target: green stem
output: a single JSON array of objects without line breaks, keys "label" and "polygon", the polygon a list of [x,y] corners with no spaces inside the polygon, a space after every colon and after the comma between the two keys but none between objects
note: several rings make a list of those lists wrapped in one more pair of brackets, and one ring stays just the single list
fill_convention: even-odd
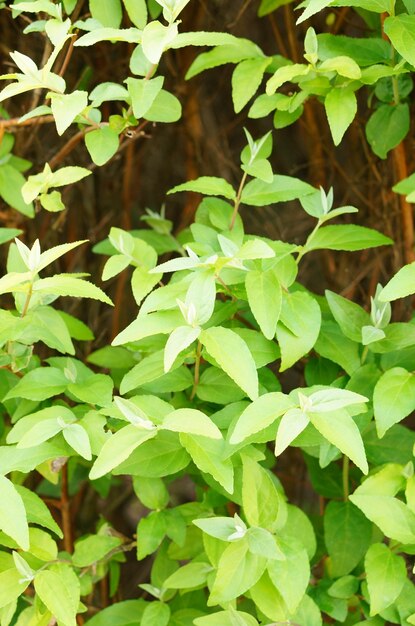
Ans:
[{"label": "green stem", "polygon": [[234,203],[234,208],[231,219],[229,230],[233,230],[238,212],[240,206],[242,193],[248,174],[245,172],[241,180]]},{"label": "green stem", "polygon": [[25,316],[28,310],[30,303],[31,298],[33,291],[33,283],[30,283],[29,289],[27,294],[25,302],[22,310],[21,317],[22,318]]},{"label": "green stem", "polygon": [[368,354],[369,348],[368,346],[365,346],[363,352],[362,351],[361,364],[363,365],[365,362]]},{"label": "green stem", "polygon": [[343,495],[345,503],[348,499],[349,495],[349,459],[345,454],[343,457],[342,482],[343,484]]},{"label": "green stem", "polygon": [[321,226],[323,222],[319,219],[316,225],[309,235],[304,245],[300,251],[298,253],[296,260],[297,265],[298,265],[303,256],[308,252],[307,248],[315,236],[318,230]]}]

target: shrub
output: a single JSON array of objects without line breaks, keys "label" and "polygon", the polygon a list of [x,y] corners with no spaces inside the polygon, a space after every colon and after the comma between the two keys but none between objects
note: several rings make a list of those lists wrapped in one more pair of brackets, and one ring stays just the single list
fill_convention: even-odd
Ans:
[{"label": "shrub", "polygon": [[[241,154],[239,186],[217,176],[201,176],[172,188],[168,193],[195,192],[203,196],[190,228],[177,235],[164,213],[146,212],[147,229],[135,231],[113,226],[94,251],[105,256],[103,281],[129,273],[137,315],[113,340],[83,358],[77,344],[94,339],[85,322],[54,305],[59,297],[86,298],[111,306],[111,299],[82,272],[62,272],[59,260],[87,243],[77,240],[44,250],[39,239],[27,247],[18,228],[1,228],[1,243],[9,243],[6,272],[0,279],[0,391],[2,418],[0,457],[0,626],[76,625],[219,626],[354,624],[415,624],[415,593],[409,561],[415,547],[415,509],[413,464],[414,432],[400,423],[415,410],[414,322],[392,322],[391,302],[415,293],[415,263],[407,264],[371,298],[370,311],[331,290],[319,296],[303,285],[298,274],[303,258],[320,250],[355,252],[393,243],[379,231],[345,221],[343,216],[358,212],[354,206],[337,206],[332,190],[318,189],[300,179],[272,172],[273,132],[257,136],[245,129],[246,145]],[[225,32],[181,32],[179,18],[190,0],[88,2],[91,16],[81,20],[72,0],[59,3],[37,0],[3,8],[31,17],[26,31],[43,33],[49,50],[41,67],[20,51],[11,55],[20,72],[8,74],[0,100],[41,89],[43,101],[17,121],[4,114],[0,152],[0,193],[7,204],[30,219],[37,211],[66,212],[60,188],[81,182],[94,168],[44,165],[41,172],[22,177],[31,164],[12,152],[16,125],[55,122],[58,136],[75,127],[95,165],[102,166],[148,123],[173,123],[182,115],[179,99],[167,90],[157,68],[164,52],[188,46],[206,46],[212,49],[196,56],[187,77],[225,63],[236,63],[231,85],[236,113],[252,100],[250,118],[272,117],[276,129],[292,124],[302,115],[304,102],[314,96],[324,104],[334,143],[338,145],[357,112],[356,92],[371,88],[378,102],[365,130],[370,146],[380,159],[399,147],[409,128],[410,71],[415,63],[414,17],[410,1],[394,10],[389,3],[356,0],[352,4],[366,22],[384,30],[359,39],[306,30],[304,63],[264,54],[255,44]],[[70,92],[56,63],[64,49],[64,70],[75,48],[109,41],[131,43],[130,75],[122,84],[107,82]],[[245,233],[240,207],[259,207],[296,200],[315,223],[302,245]],[[320,515],[289,502],[279,472],[289,449],[300,449],[313,490],[320,502]],[[116,486],[124,497],[133,494],[143,506],[135,534],[128,537],[123,525],[94,509],[92,520],[74,525],[95,493],[110,505]],[[122,571],[134,578],[149,563],[148,574],[130,599],[123,599]],[[299,23],[330,4],[309,0]],[[412,201],[415,184],[411,176],[395,186]],[[282,2],[262,0],[259,14],[272,13]],[[174,497],[176,484],[185,484],[189,495],[184,502]],[[256,95],[267,72],[266,93]],[[292,95],[278,90],[288,83],[294,86]],[[118,112],[104,117],[110,101]],[[133,26],[124,28],[123,8]]]}]

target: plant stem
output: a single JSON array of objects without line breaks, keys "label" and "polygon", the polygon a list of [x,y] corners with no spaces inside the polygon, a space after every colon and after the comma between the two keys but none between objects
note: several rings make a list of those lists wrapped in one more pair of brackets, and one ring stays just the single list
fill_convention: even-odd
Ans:
[{"label": "plant stem", "polygon": [[65,551],[72,553],[73,549],[73,543],[72,530],[70,506],[70,502],[68,486],[68,470],[67,463],[65,463],[62,468],[61,473],[61,504],[63,539]]},{"label": "plant stem", "polygon": [[27,294],[25,302],[22,310],[21,317],[22,318],[25,316],[28,310],[31,298],[33,291],[33,283],[30,283],[29,289]]},{"label": "plant stem", "polygon": [[349,495],[349,458],[345,455],[343,455],[343,467],[342,472],[343,494],[345,503],[348,499]]},{"label": "plant stem", "polygon": [[303,256],[308,252],[307,247],[310,243],[314,237],[318,230],[322,224],[322,221],[318,220],[317,224],[316,225],[307,238],[306,242],[302,248],[299,252],[297,257],[296,260],[297,265],[298,265]]},{"label": "plant stem", "polygon": [[198,343],[196,351],[196,355],[194,375],[194,382],[192,390],[190,397],[190,400],[193,400],[196,394],[196,393],[200,378],[200,365],[202,345],[200,341],[198,341]]},{"label": "plant stem", "polygon": [[368,345],[366,345],[363,350],[361,360],[361,361],[362,366],[365,362],[368,354],[369,349]]},{"label": "plant stem", "polygon": [[234,208],[231,219],[229,230],[233,230],[238,212],[240,207],[242,192],[248,175],[245,171],[242,177],[234,203]]}]

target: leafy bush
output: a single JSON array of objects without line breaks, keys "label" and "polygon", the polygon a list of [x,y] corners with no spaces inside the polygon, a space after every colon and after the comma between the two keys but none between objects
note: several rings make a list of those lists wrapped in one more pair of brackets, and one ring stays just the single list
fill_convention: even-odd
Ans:
[{"label": "leafy bush", "polygon": [[[131,266],[131,289],[139,314],[114,340],[81,359],[74,345],[94,339],[87,325],[54,304],[59,297],[89,298],[111,306],[111,299],[82,272],[61,272],[55,262],[87,242],[75,241],[43,250],[38,240],[25,246],[19,228],[0,228],[0,243],[8,243],[7,272],[0,279],[0,392],[2,419],[0,458],[0,626],[76,625],[219,626],[354,624],[415,624],[415,591],[409,562],[415,550],[415,483],[413,464],[414,432],[400,423],[415,410],[415,324],[392,321],[391,302],[415,293],[415,264],[408,264],[372,296],[370,312],[331,290],[316,296],[297,279],[302,258],[319,250],[355,251],[393,244],[390,239],[376,230],[342,221],[342,216],[357,213],[355,206],[336,206],[332,190],[317,189],[298,178],[274,174],[271,163],[272,131],[255,138],[245,129],[247,143],[241,154],[239,188],[220,177],[203,176],[174,187],[167,193],[196,192],[203,196],[191,226],[177,237],[164,213],[146,212],[147,229],[131,232],[114,226],[94,250],[106,258],[102,280],[110,280]],[[88,177],[93,169],[77,166],[49,167],[23,178],[31,163],[13,153],[15,126],[53,121],[60,136],[75,125],[95,165],[105,165],[147,122],[172,123],[181,116],[181,105],[156,72],[164,52],[187,46],[208,46],[189,67],[188,78],[224,63],[236,63],[232,83],[235,112],[241,111],[257,93],[267,72],[266,91],[250,103],[249,118],[272,117],[276,129],[292,124],[302,115],[305,100],[315,97],[324,104],[334,143],[338,145],[357,112],[356,92],[370,88],[378,103],[366,126],[367,140],[380,159],[399,145],[409,129],[410,72],[415,64],[415,17],[410,0],[395,9],[389,2],[361,0],[336,3],[355,7],[367,24],[379,24],[369,38],[356,39],[306,30],[304,64],[280,56],[267,56],[253,43],[226,33],[181,31],[180,17],[190,0],[89,1],[90,18],[71,20],[76,2],[37,0],[3,7],[31,17],[25,31],[44,33],[50,50],[41,67],[19,51],[11,55],[20,72],[2,76],[10,81],[0,94],[0,100],[41,89],[44,101],[15,122],[5,111],[0,148],[0,193],[6,203],[29,218],[39,211],[66,211],[60,188]],[[131,43],[130,76],[121,84],[110,82],[68,92],[63,72],[54,70],[63,49],[69,63],[73,49],[105,41]],[[246,234],[239,209],[297,200],[315,223],[303,245]],[[88,533],[73,527],[73,509],[94,493],[110,501],[113,486],[122,484],[128,495],[129,485],[145,509],[131,538],[101,515],[93,518]],[[320,517],[289,502],[278,474],[288,447],[301,450],[314,491],[321,501]],[[121,571],[137,572],[146,558],[152,557],[148,576],[131,599],[122,600]],[[399,182],[395,190],[414,200],[414,176]],[[309,0],[299,23],[331,3]],[[185,481],[190,495],[184,503],[174,498],[174,484]],[[284,4],[279,0],[261,0],[259,14],[266,15]],[[278,374],[302,372],[300,387]],[[119,112],[106,118],[102,111],[111,101]],[[295,87],[291,95],[278,90],[288,82]],[[125,28],[124,8],[132,25]]]}]

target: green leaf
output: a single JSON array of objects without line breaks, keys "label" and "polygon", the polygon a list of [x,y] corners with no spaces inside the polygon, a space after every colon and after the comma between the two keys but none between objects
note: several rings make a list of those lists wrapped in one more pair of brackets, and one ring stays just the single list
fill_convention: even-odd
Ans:
[{"label": "green leaf", "polygon": [[294,404],[290,397],[277,391],[272,393],[267,393],[254,400],[242,413],[232,430],[230,435],[229,442],[233,445],[240,443],[249,437],[269,426],[274,422],[284,413],[293,407]]},{"label": "green leaf", "polygon": [[143,598],[136,600],[128,600],[115,603],[101,610],[92,617],[89,621],[91,626],[108,626],[109,623],[112,626],[131,626],[139,620],[141,619],[144,610],[147,604]]},{"label": "green leaf", "polygon": [[166,507],[170,499],[171,498],[162,478],[154,478],[135,476],[133,478],[133,487],[136,494],[140,501],[149,509],[162,509]]},{"label": "green leaf", "polygon": [[245,517],[251,526],[256,526],[267,529],[274,533],[276,528],[280,503],[280,497],[276,488],[268,472],[255,461],[254,461],[244,454],[243,459],[242,500]]},{"label": "green leaf", "polygon": [[194,463],[201,471],[212,475],[215,480],[229,493],[233,493],[233,466],[230,459],[224,459],[224,441],[201,436],[182,433],[180,436],[180,440],[183,446],[191,456]]},{"label": "green leaf", "polygon": [[118,346],[127,343],[137,341],[156,334],[169,334],[177,327],[183,325],[183,317],[179,311],[161,311],[156,313],[144,314],[139,315],[136,320],[132,322],[129,326],[116,336],[111,345]]},{"label": "green leaf", "polygon": [[203,617],[199,617],[193,621],[195,626],[257,626],[258,624],[257,620],[251,615],[245,612],[237,611],[232,609],[225,611],[219,611]]},{"label": "green leaf", "polygon": [[366,125],[366,137],[374,153],[382,159],[386,158],[389,151],[396,147],[407,136],[410,126],[410,115],[409,108],[407,103],[400,103],[392,106],[388,104],[381,105],[372,115]]},{"label": "green leaf", "polygon": [[236,67],[232,76],[232,96],[235,112],[239,113],[243,108],[255,94],[262,81],[265,70],[271,62],[271,58],[254,58],[241,61]]},{"label": "green leaf", "polygon": [[262,575],[266,567],[267,559],[253,554],[249,552],[247,543],[243,540],[228,544],[220,558],[215,579],[212,587],[208,605],[222,604],[231,601],[244,593],[254,585]]},{"label": "green leaf", "polygon": [[213,32],[199,31],[197,32],[192,32],[180,33],[174,41],[170,48],[176,49],[188,46],[233,46],[240,46],[243,41],[235,36],[225,32]]},{"label": "green leaf", "polygon": [[4,476],[0,475],[0,529],[15,541],[23,551],[29,550],[29,530],[27,521],[27,517],[22,497],[18,492],[11,481]]},{"label": "green leaf", "polygon": [[186,81],[206,70],[228,63],[237,63],[245,59],[263,56],[262,52],[258,46],[252,42],[246,39],[238,39],[235,44],[227,45],[221,45],[208,52],[203,53],[198,55],[191,65],[186,75]]},{"label": "green leaf", "polygon": [[223,327],[212,327],[201,332],[199,339],[208,352],[230,378],[254,400],[258,397],[258,378],[254,360],[245,342],[235,333],[231,330]]},{"label": "green leaf", "polygon": [[164,81],[164,77],[160,76],[150,80],[142,79],[128,78],[126,81],[131,99],[132,107],[134,115],[138,119],[142,118],[148,112],[162,88]]},{"label": "green leaf", "polygon": [[385,302],[391,301],[411,295],[415,292],[415,262],[401,268],[397,273],[387,284],[382,290],[378,296],[380,301]]},{"label": "green leaf", "polygon": [[51,94],[51,105],[52,113],[54,117],[58,134],[61,135],[66,131],[75,119],[88,105],[88,93],[85,91],[79,91],[79,90],[69,94]]},{"label": "green leaf", "polygon": [[168,626],[170,619],[170,613],[171,615],[170,607],[166,604],[159,602],[154,601],[145,607],[142,618],[140,622],[140,626],[153,626],[157,623],[157,626]]},{"label": "green leaf", "polygon": [[144,28],[147,22],[147,6],[145,0],[123,0],[123,3],[130,19],[134,26],[141,29]]},{"label": "green leaf", "polygon": [[413,66],[415,66],[415,15],[410,15],[403,13],[399,15],[386,18],[384,25],[384,30],[391,41],[394,47],[404,59],[405,59]]},{"label": "green leaf", "polygon": [[391,239],[375,230],[361,226],[355,225],[331,225],[320,228],[307,244],[306,249],[308,251],[320,249],[324,249],[354,251],[385,245],[389,245],[393,243]]},{"label": "green leaf", "polygon": [[65,296],[89,298],[101,301],[112,306],[113,304],[109,297],[99,288],[88,281],[70,276],[65,274],[58,274],[49,278],[41,279],[35,282],[33,286],[33,292],[52,294],[56,296]]},{"label": "green leaf", "polygon": [[312,349],[319,335],[321,320],[321,314],[319,305],[315,299],[305,292],[297,291],[298,292],[284,294],[280,319],[277,325],[276,334],[282,355],[280,371],[284,371],[306,354]]},{"label": "green leaf", "polygon": [[0,166],[0,195],[6,203],[24,215],[30,217],[34,217],[34,209],[31,202],[27,203],[24,199],[22,193],[22,188],[26,181],[22,174],[13,167],[7,163]]},{"label": "green leaf", "polygon": [[158,94],[151,106],[144,116],[146,120],[153,122],[172,123],[177,121],[181,118],[182,108],[180,102],[176,96],[162,89]]},{"label": "green leaf", "polygon": [[[314,348],[318,354],[338,364],[350,375],[360,367],[361,361],[359,351],[359,344],[345,337],[337,324],[333,322],[323,320],[319,336],[315,344]],[[341,350],[338,348],[341,344]]]},{"label": "green leaf", "polygon": [[47,367],[42,367],[28,372],[7,394],[6,399],[15,398],[26,398],[32,400],[44,400],[53,396],[58,395],[64,391],[68,385],[68,381],[62,371],[57,368]]},{"label": "green leaf", "polygon": [[52,614],[61,622],[67,626],[76,626],[76,616],[78,609],[80,593],[80,584],[78,578],[69,566],[62,563],[54,567],[54,570],[45,570],[37,572],[34,582],[35,590],[41,600]]},{"label": "green leaf", "polygon": [[177,22],[165,26],[158,21],[152,21],[144,28],[141,41],[144,54],[152,64],[157,65],[159,62],[164,51],[168,49],[177,36],[178,32]]},{"label": "green leaf", "polygon": [[100,0],[89,0],[89,5],[92,17],[105,27],[117,28],[120,26],[122,18],[122,9],[120,0],[107,0],[103,2]]},{"label": "green leaf", "polygon": [[375,387],[373,402],[376,425],[379,438],[382,438],[386,432],[395,424],[403,419],[415,410],[415,379],[413,373],[401,367],[395,367],[386,371],[378,381]]},{"label": "green leaf", "polygon": [[164,581],[164,587],[174,589],[189,589],[198,587],[205,584],[208,575],[213,569],[208,563],[202,562],[193,562],[183,566],[177,570]]},{"label": "green leaf", "polygon": [[333,292],[326,290],[325,295],[332,314],[345,336],[354,341],[360,343],[362,339],[362,328],[370,323],[370,316],[363,308],[349,300]]},{"label": "green leaf", "polygon": [[287,176],[275,175],[271,183],[266,183],[260,180],[254,180],[249,182],[244,188],[241,199],[242,203],[252,206],[264,206],[278,202],[284,202],[300,198],[315,192],[315,189],[310,185],[296,178]]},{"label": "green leaf", "polygon": [[350,88],[334,87],[327,95],[324,101],[325,109],[334,143],[336,146],[339,145],[347,129],[350,125],[355,117],[357,110],[357,102],[354,90]]},{"label": "green leaf", "polygon": [[0,245],[8,242],[9,241],[22,234],[23,231],[19,230],[20,229],[8,228],[0,228]]},{"label": "green leaf", "polygon": [[200,334],[201,330],[199,327],[194,328],[190,326],[180,326],[171,333],[167,341],[164,352],[164,371],[168,372],[171,368],[179,353],[187,348],[197,339]]},{"label": "green leaf", "polygon": [[232,186],[227,181],[222,178],[202,176],[195,180],[184,183],[175,187],[168,192],[168,194],[184,191],[190,191],[210,196],[222,196],[229,199],[235,199],[236,193]]},{"label": "green leaf", "polygon": [[365,515],[365,516],[376,524],[386,536],[403,543],[410,544],[415,543],[415,514],[400,500],[392,496],[372,495],[361,494],[358,488],[354,494],[349,498]]},{"label": "green leaf", "polygon": [[347,410],[338,409],[328,413],[309,411],[308,415],[312,424],[328,441],[338,448],[356,464],[363,473],[368,474],[368,466],[363,443],[360,432],[352,417],[348,414]]},{"label": "green leaf", "polygon": [[56,523],[51,514],[48,508],[41,498],[34,492],[20,485],[15,485],[15,489],[21,497],[25,508],[29,524],[36,524],[44,527],[53,532],[62,539],[62,531]]},{"label": "green leaf", "polygon": [[271,269],[266,271],[260,271],[252,270],[248,272],[245,282],[249,305],[254,316],[262,332],[266,338],[272,340],[275,336],[277,324],[280,316],[282,304],[282,289],[275,271]]},{"label": "green leaf", "polygon": [[383,611],[392,604],[393,604],[400,594],[407,579],[405,562],[403,558],[393,553],[385,544],[375,543],[370,546],[365,558],[365,566],[368,588],[370,599],[370,615],[373,616]]},{"label": "green leaf", "polygon": [[135,449],[156,435],[156,430],[148,430],[140,429],[132,424],[126,425],[106,440],[90,472],[89,476],[91,480],[95,480],[109,473],[129,457]]},{"label": "green leaf", "polygon": [[390,44],[386,40],[379,37],[355,37],[326,33],[317,34],[319,59],[323,60],[342,55],[346,55],[352,58],[361,67],[370,66],[379,63],[387,63],[390,59]]},{"label": "green leaf", "polygon": [[281,6],[288,4],[292,0],[261,0],[261,3],[258,12],[259,17],[262,17],[272,12]]},{"label": "green leaf", "polygon": [[305,593],[309,583],[310,577],[310,566],[308,556],[306,551],[298,541],[279,541],[279,545],[285,557],[285,560],[273,560],[269,562],[267,569],[271,580],[281,595],[290,613],[295,613]]},{"label": "green leaf", "polygon": [[11,563],[11,567],[5,570],[0,572],[0,608],[5,607],[17,599],[23,593],[30,583],[30,580],[22,580],[22,575]]},{"label": "green leaf", "polygon": [[163,419],[162,428],[175,432],[186,433],[193,435],[202,435],[202,436],[214,439],[223,439],[220,431],[211,419],[199,410],[191,408],[181,408],[170,413]]},{"label": "green leaf", "polygon": [[101,166],[108,162],[117,152],[119,145],[119,140],[118,135],[110,126],[104,126],[98,129],[94,130],[85,134],[85,144],[93,162],[97,165]]},{"label": "green leaf", "polygon": [[104,535],[92,535],[85,537],[83,537],[76,542],[72,559],[74,566],[82,568],[91,566],[93,564],[104,559],[107,554],[121,545],[121,540],[119,537]]},{"label": "green leaf", "polygon": [[343,576],[350,573],[364,557],[370,545],[372,536],[372,525],[360,511],[356,506],[349,502],[340,502],[332,501],[326,506],[324,517],[324,537],[326,546],[331,560],[330,565],[330,570],[333,577]]},{"label": "green leaf", "polygon": [[[136,28],[120,29],[108,27],[101,28],[97,28],[79,38],[75,41],[74,46],[81,46],[88,47],[102,41],[121,41],[133,43],[138,43],[141,38],[141,31]],[[98,3],[101,0],[94,0]]]}]

